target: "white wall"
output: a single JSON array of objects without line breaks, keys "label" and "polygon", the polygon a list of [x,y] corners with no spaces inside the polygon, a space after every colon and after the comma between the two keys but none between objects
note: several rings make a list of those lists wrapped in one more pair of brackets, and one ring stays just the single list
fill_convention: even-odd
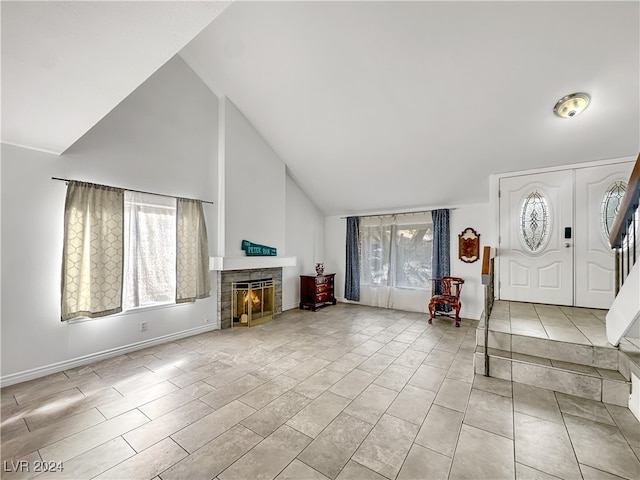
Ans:
[{"label": "white wall", "polygon": [[224,149],[224,227],[224,257],[244,257],[246,253],[241,250],[241,241],[246,240],[278,248],[278,256],[297,257],[296,267],[283,267],[283,293],[282,310],[297,308],[299,304],[299,274],[314,273],[314,264],[322,260],[324,229],[324,216],[287,174],[285,164],[264,140],[252,125],[229,99],[221,99],[224,104]]},{"label": "white wall", "polygon": [[[299,275],[306,274],[315,274],[315,264],[324,261],[324,216],[291,178],[287,175],[286,184],[286,256],[297,256],[297,267],[283,267],[283,310],[298,308],[300,300],[300,284]],[[331,273],[335,270],[327,269],[326,273]]]},{"label": "white wall", "polygon": [[[51,180],[52,176],[83,180],[128,188],[210,200],[216,197],[217,99],[181,59],[177,56],[166,64],[60,157],[15,147],[2,145],[2,370],[3,383],[19,374],[32,375],[46,373],[47,367],[81,357],[196,328],[215,328],[204,318],[216,319],[216,296],[189,304],[116,315],[82,322],[61,322],[59,301],[65,183]],[[214,249],[216,218],[215,209],[209,204],[205,208],[209,230],[210,249]],[[148,321],[148,331],[139,333],[140,321]]]},{"label": "white wall", "polygon": [[461,297],[462,304],[461,317],[472,319],[480,319],[484,306],[484,290],[481,281],[482,258],[473,263],[465,263],[458,258],[458,235],[469,226],[480,234],[480,256],[485,245],[496,247],[492,213],[489,203],[479,203],[479,204],[457,207],[450,212],[451,275],[463,278],[466,282],[463,286]]},{"label": "white wall", "polygon": [[[489,203],[483,203],[475,205],[453,207],[450,216],[451,260],[451,275],[465,278],[465,283],[462,293],[462,303],[461,316],[470,319],[479,319],[482,313],[484,302],[484,291],[481,282],[481,260],[471,264],[465,263],[458,259],[458,234],[468,227],[474,228],[481,236],[481,250],[484,245],[494,245],[493,218]],[[344,302],[344,288],[346,253],[345,245],[346,227],[346,220],[337,216],[325,217],[325,266],[328,271],[336,271],[336,297]],[[415,311],[425,311],[425,306],[429,299],[425,298],[423,304],[415,306]]]},{"label": "white wall", "polygon": [[284,163],[231,101],[225,99],[226,104],[225,147],[225,252],[224,257],[244,257],[245,253],[241,248],[241,240],[248,240],[252,242],[277,248],[279,256],[283,255],[285,248],[285,192],[286,172]]},{"label": "white wall", "polygon": [[346,250],[346,220],[338,216],[329,216],[325,218],[325,237],[324,241],[325,247],[324,264],[326,273],[336,272],[334,287],[336,299],[344,301],[345,290],[344,285],[345,280]]}]

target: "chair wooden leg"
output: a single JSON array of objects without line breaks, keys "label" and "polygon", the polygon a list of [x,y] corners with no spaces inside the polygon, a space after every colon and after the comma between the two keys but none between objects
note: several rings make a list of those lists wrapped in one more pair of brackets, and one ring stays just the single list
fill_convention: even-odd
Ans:
[{"label": "chair wooden leg", "polygon": [[430,317],[428,321],[429,324],[432,324],[432,321],[435,315],[435,306],[430,303],[429,306],[429,311]]}]

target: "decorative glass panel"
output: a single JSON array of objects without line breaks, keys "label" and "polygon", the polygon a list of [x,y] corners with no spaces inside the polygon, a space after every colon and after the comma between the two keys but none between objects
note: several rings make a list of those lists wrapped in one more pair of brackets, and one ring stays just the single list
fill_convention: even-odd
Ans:
[{"label": "decorative glass panel", "polygon": [[601,226],[601,230],[608,245],[610,232],[614,223],[627,188],[626,182],[621,181],[617,181],[608,188],[603,197],[601,204],[601,215],[600,220]]},{"label": "decorative glass panel", "polygon": [[520,232],[525,246],[533,253],[537,252],[545,245],[548,238],[550,222],[549,217],[549,210],[547,202],[543,195],[537,189],[528,195],[523,204],[520,216]]}]

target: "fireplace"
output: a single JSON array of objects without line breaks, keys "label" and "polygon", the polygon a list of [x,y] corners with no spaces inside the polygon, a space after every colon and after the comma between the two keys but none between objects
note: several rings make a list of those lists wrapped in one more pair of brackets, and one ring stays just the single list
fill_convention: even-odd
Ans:
[{"label": "fireplace", "polygon": [[264,323],[273,319],[275,312],[274,288],[275,284],[272,278],[248,280],[231,283],[231,327],[250,327]]},{"label": "fireplace", "polygon": [[[237,313],[233,313],[233,306],[235,295],[232,294],[232,284],[249,283],[269,279],[273,281],[274,298],[273,299],[272,317],[274,318],[282,312],[282,268],[278,267],[270,267],[266,268],[229,270],[217,271],[218,323],[222,329],[232,327],[232,320],[234,316],[238,317]],[[254,317],[251,325],[255,326],[256,322]],[[239,323],[233,326],[240,327]],[[240,302],[244,302],[243,298]]]}]

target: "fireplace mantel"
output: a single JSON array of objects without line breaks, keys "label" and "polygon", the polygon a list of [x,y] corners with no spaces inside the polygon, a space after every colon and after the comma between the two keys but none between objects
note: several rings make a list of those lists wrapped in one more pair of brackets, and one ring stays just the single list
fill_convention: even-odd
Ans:
[{"label": "fireplace mantel", "polygon": [[225,271],[251,269],[272,268],[296,266],[297,261],[297,257],[264,256],[257,256],[255,257],[210,257],[209,267],[211,271]]}]

